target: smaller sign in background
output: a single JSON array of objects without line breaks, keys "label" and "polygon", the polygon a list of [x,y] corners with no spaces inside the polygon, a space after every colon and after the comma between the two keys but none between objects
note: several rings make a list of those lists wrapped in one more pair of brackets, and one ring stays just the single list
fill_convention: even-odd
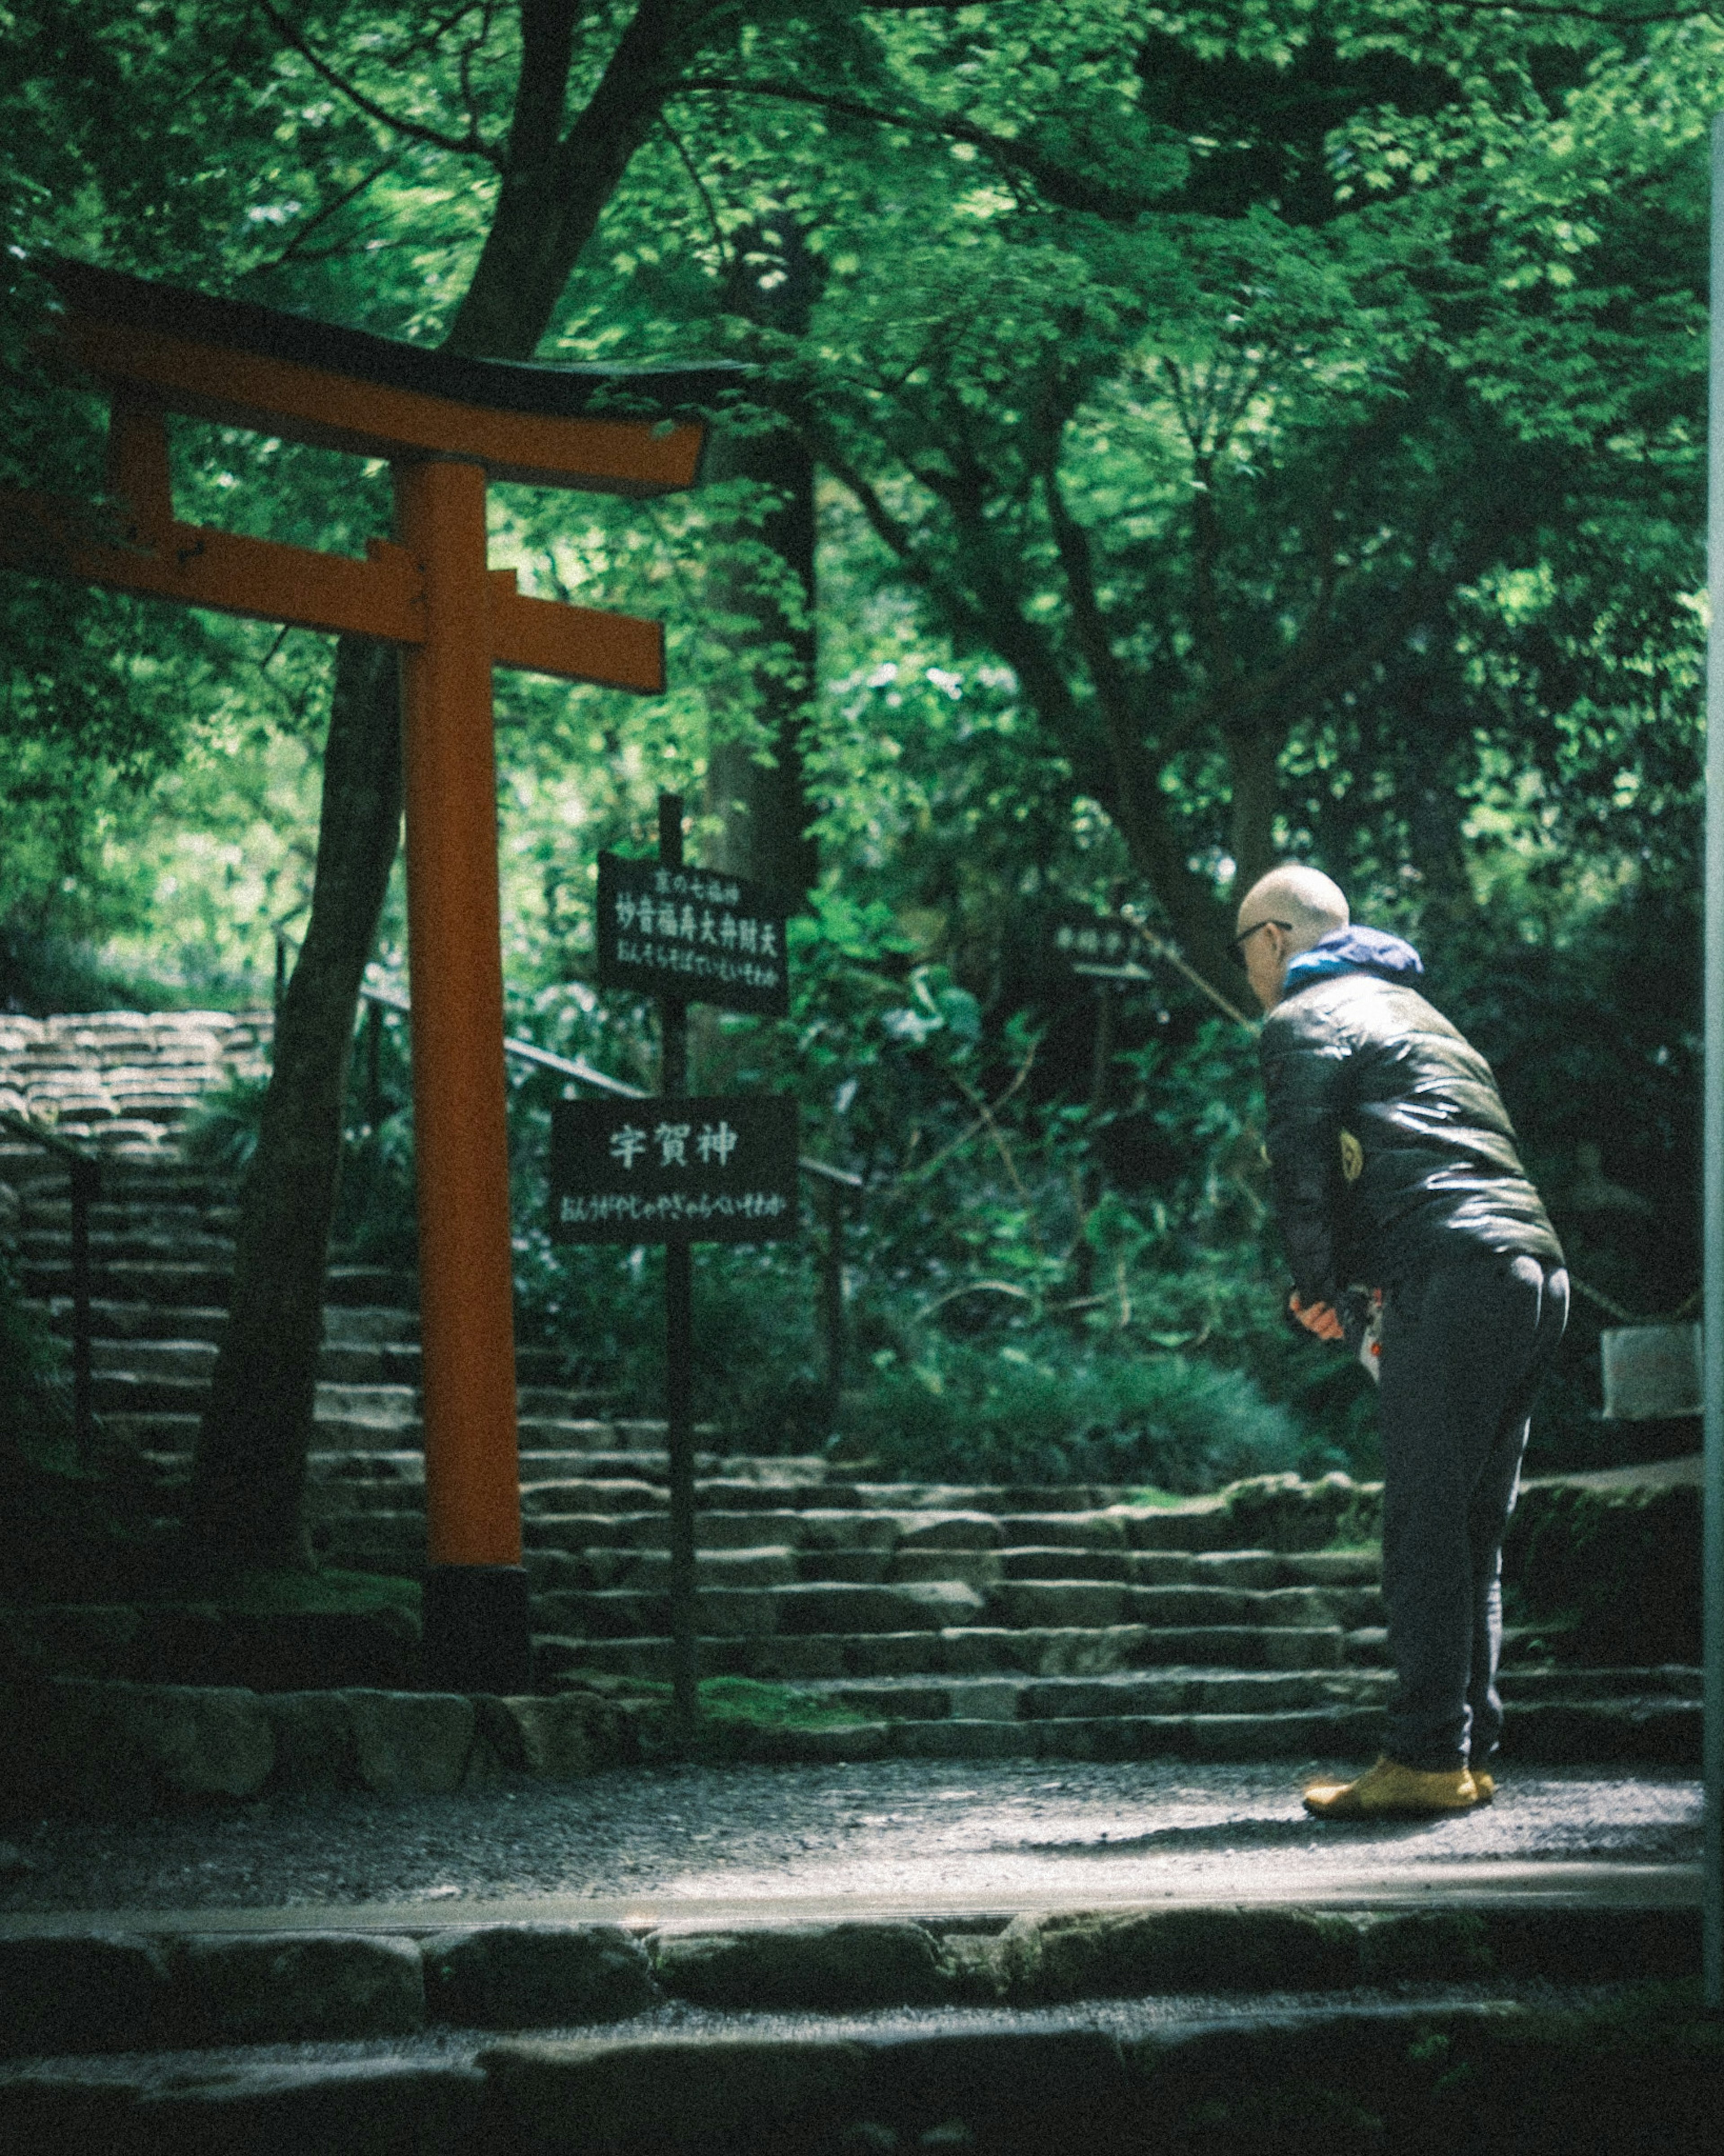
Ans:
[{"label": "smaller sign in background", "polygon": [[1130,925],[1118,916],[1099,914],[1085,908],[1075,906],[1062,909],[1049,923],[1044,947],[1050,960],[1060,968],[1070,968],[1079,964],[1125,965],[1134,960],[1137,940]]},{"label": "smaller sign in background", "polygon": [[559,1101],[553,1108],[550,1151],[551,1233],[556,1241],[638,1243],[752,1242],[793,1237],[798,1231],[797,1104],[790,1096],[768,1096],[652,1097],[636,1101],[580,1100]]},{"label": "smaller sign in background", "polygon": [[599,857],[597,950],[599,987],[711,1004],[767,1016],[784,1016],[788,1009],[785,933],[787,911],[782,898],[764,884],[699,869],[664,867],[654,859],[632,859],[602,852]]}]

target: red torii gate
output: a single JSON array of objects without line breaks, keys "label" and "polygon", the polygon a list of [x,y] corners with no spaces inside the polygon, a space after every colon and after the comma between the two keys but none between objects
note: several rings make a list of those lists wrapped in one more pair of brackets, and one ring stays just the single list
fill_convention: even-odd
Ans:
[{"label": "red torii gate", "polygon": [[[659,624],[521,595],[513,572],[488,567],[485,507],[489,479],[644,497],[694,484],[705,438],[700,422],[674,415],[711,398],[733,372],[561,368],[472,359],[64,261],[40,262],[65,303],[60,349],[110,393],[110,487],[125,506],[124,528],[105,530],[94,508],[0,489],[0,563],[292,625],[385,639],[401,647],[414,1115],[420,1235],[428,1568],[425,1603],[426,1665],[434,1680],[480,1690],[519,1690],[527,1679],[530,1642],[519,1502],[491,674],[499,665],[651,694],[664,689],[663,638]],[[171,411],[390,462],[395,490],[396,539],[372,542],[362,561],[179,522],[173,514],[165,415]],[[592,416],[588,407],[600,389],[621,389],[644,418]]]}]

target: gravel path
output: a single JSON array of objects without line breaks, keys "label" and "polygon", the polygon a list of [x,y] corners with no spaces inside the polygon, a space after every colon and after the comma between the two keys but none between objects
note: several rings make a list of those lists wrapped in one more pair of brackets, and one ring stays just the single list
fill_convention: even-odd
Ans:
[{"label": "gravel path", "polygon": [[1490,1862],[1694,1863],[1700,1857],[1701,1784],[1675,1770],[1527,1769],[1506,1774],[1495,1805],[1455,1820],[1345,1826],[1309,1820],[1297,1794],[1317,1763],[1224,1767],[1165,1762],[1125,1766],[905,1762],[835,1767],[674,1767],[617,1771],[581,1782],[401,1799],[360,1795],[271,1798],[227,1811],[103,1824],[49,1820],[0,1844],[0,1912],[257,1907],[411,1901],[448,1904],[546,1896],[664,1901],[972,1896],[1084,1901],[1170,1892],[1252,1895],[1270,1877],[1328,1880],[1368,1869],[1390,1875]]}]

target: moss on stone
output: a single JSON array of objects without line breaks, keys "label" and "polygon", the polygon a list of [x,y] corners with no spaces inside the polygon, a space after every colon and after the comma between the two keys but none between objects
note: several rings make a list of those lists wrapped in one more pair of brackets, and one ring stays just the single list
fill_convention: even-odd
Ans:
[{"label": "moss on stone", "polygon": [[1505,1572],[1516,1619],[1538,1628],[1557,1656],[1595,1666],[1701,1661],[1701,1491],[1696,1483],[1593,1483],[1575,1480],[1534,1482],[1521,1495],[1505,1551]]}]

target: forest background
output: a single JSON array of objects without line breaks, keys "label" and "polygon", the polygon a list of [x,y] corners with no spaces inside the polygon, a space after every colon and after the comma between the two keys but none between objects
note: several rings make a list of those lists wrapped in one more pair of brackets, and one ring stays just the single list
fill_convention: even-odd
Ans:
[{"label": "forest background", "polygon": [[[1225,952],[1235,894],[1274,857],[1313,860],[1424,952],[1434,997],[1490,1055],[1586,1296],[1534,1439],[1534,1466],[1600,1465],[1686,1438],[1598,1419],[1598,1326],[1691,1309],[1698,1273],[1699,863],[1707,125],[1724,95],[1724,12],[1656,5],[1252,0],[1168,9],[1126,0],[452,0],[435,9],[312,0],[1,0],[0,171],[8,244],[0,274],[0,478],[100,494],[100,407],[44,358],[44,250],[427,343],[545,362],[741,362],[699,492],[645,505],[493,488],[492,558],[535,591],[664,619],[672,689],[656,700],[499,675],[499,805],[511,1031],[651,1086],[651,1010],[594,992],[591,915],[599,850],[650,850],[661,786],[698,810],[690,855],[796,891],[792,1018],[700,1022],[695,1083],[795,1091],[807,1147],[865,1178],[846,1240],[849,1358],[836,1425],[823,1387],[808,1242],[700,1255],[699,1413],[752,1450],[837,1446],[896,1471],[974,1479],[1071,1476],[1190,1491],[1255,1471],[1374,1466],[1368,1385],[1345,1360],[1290,1333],[1263,1177],[1254,1046]],[[238,1088],[206,1116],[200,1142],[251,1161],[254,1221],[274,1183],[323,1193],[272,1258],[316,1286],[328,1234],[410,1262],[413,1240],[404,1030],[389,1034],[386,1116],[373,1126],[347,1064],[359,980],[406,986],[391,675],[377,649],[8,575],[0,579],[0,1004],[23,1011],[266,1003],[279,941],[297,957],[282,1022],[318,1070],[298,1124]],[[511,1066],[519,1326],[645,1408],[659,1385],[655,1254],[553,1248],[541,1229],[550,1081]],[[181,515],[354,552],[390,525],[387,475],[355,461],[187,421],[172,428]],[[280,1445],[232,1420],[246,1396],[291,1422],[310,1395],[247,1371],[236,1317],[225,1430],[205,1426],[205,1484]],[[1057,931],[1095,911],[1130,917],[1147,982],[1103,988],[1072,972]]]}]

